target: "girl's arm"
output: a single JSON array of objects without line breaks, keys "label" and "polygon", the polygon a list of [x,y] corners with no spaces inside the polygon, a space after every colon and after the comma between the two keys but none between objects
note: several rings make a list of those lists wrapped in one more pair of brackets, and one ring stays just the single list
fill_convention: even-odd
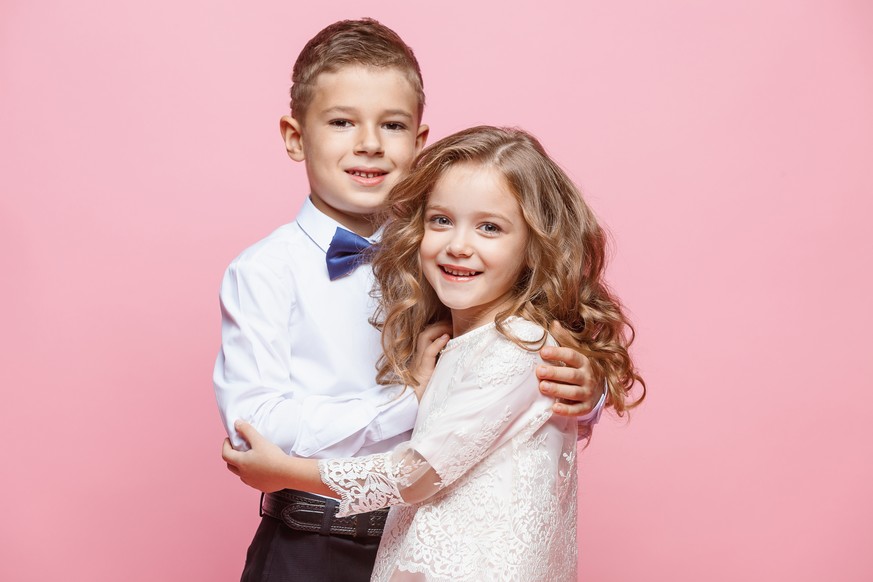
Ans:
[{"label": "girl's arm", "polygon": [[233,426],[251,447],[248,451],[242,452],[234,449],[229,439],[224,440],[221,457],[226,461],[228,469],[239,477],[246,484],[256,489],[266,492],[272,492],[287,488],[296,489],[336,498],[335,493],[323,483],[319,476],[318,460],[293,457],[286,454],[277,446],[268,441],[249,423],[237,419]]},{"label": "girl's arm", "polygon": [[[541,358],[504,339],[496,339],[497,345],[487,346],[479,352],[480,358],[465,362],[470,366],[451,386],[450,395],[417,430],[412,441],[399,445],[394,451],[355,458],[315,460],[288,457],[260,435],[247,423],[237,423],[237,430],[247,438],[251,447],[247,452],[234,451],[227,442],[222,453],[228,468],[250,486],[268,492],[284,488],[293,488],[333,497],[341,497],[339,517],[406,503],[422,502],[451,484],[492,452],[521,432],[531,435],[552,416],[552,400],[538,394],[535,369]],[[561,419],[559,431],[571,427],[572,419]]]}]

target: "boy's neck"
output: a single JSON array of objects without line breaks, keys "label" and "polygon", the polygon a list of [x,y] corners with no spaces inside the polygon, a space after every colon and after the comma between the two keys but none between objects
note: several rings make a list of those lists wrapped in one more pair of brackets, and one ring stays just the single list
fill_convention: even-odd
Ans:
[{"label": "boy's neck", "polygon": [[314,206],[324,214],[337,222],[346,229],[365,238],[371,237],[377,229],[375,222],[375,215],[363,215],[344,212],[333,207],[327,204],[316,195],[311,194],[310,199]]}]

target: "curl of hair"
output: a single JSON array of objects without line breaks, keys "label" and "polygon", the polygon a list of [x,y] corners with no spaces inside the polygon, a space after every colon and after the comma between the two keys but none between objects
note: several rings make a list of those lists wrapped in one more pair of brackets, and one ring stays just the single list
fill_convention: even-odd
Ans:
[{"label": "curl of hair", "polygon": [[[511,304],[494,318],[498,331],[525,349],[539,349],[543,343],[526,344],[514,336],[505,325],[508,317],[521,316],[548,329],[552,321],[559,321],[568,333],[561,341],[588,356],[598,379],[607,381],[607,405],[621,415],[645,399],[645,383],[636,370],[628,350],[635,334],[621,304],[604,280],[607,237],[577,188],[534,137],[520,129],[479,126],[450,135],[425,149],[414,162],[411,172],[392,189],[387,200],[382,241],[374,257],[373,268],[378,284],[379,307],[372,321],[382,332],[383,355],[378,364],[378,381],[386,383],[417,384],[409,369],[414,359],[417,336],[428,324],[450,319],[450,311],[442,304],[424,276],[419,259],[419,246],[424,234],[424,215],[428,196],[442,175],[454,165],[467,164],[498,172],[519,203],[529,231],[526,265],[513,290]],[[636,382],[643,388],[635,400],[629,393]]]}]

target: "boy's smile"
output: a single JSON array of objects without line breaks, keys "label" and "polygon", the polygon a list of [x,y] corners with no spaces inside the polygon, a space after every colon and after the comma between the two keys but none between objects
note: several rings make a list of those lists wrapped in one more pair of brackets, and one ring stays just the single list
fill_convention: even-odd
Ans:
[{"label": "boy's smile", "polygon": [[512,289],[525,265],[528,228],[519,205],[501,174],[495,170],[470,163],[453,166],[440,177],[428,198],[424,219],[424,235],[418,251],[423,273],[443,304],[451,310],[455,337],[490,321],[509,301]]},{"label": "boy's smile", "polygon": [[363,236],[371,236],[377,225],[372,224],[372,216],[382,205],[390,189],[406,172],[426,141],[428,127],[419,124],[417,94],[401,71],[389,68],[383,69],[352,65],[318,76],[312,89],[313,95],[302,122],[289,116],[283,117],[280,124],[289,154],[295,161],[305,161],[313,205],[349,229]]}]

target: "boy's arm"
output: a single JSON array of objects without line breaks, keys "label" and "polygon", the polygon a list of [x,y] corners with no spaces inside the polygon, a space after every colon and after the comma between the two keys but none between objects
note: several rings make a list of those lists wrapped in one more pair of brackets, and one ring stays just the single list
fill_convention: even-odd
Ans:
[{"label": "boy's arm", "polygon": [[252,424],[260,433],[287,453],[303,457],[337,454],[354,454],[363,447],[404,433],[413,426],[417,412],[417,400],[411,390],[399,397],[400,388],[377,386],[352,395],[334,396],[295,392],[291,382],[291,339],[287,323],[295,306],[293,287],[281,271],[258,262],[234,262],[227,270],[221,287],[222,345],[215,366],[213,378],[216,397],[223,422],[233,445],[243,451],[248,447],[233,427],[234,420],[242,419]]}]

